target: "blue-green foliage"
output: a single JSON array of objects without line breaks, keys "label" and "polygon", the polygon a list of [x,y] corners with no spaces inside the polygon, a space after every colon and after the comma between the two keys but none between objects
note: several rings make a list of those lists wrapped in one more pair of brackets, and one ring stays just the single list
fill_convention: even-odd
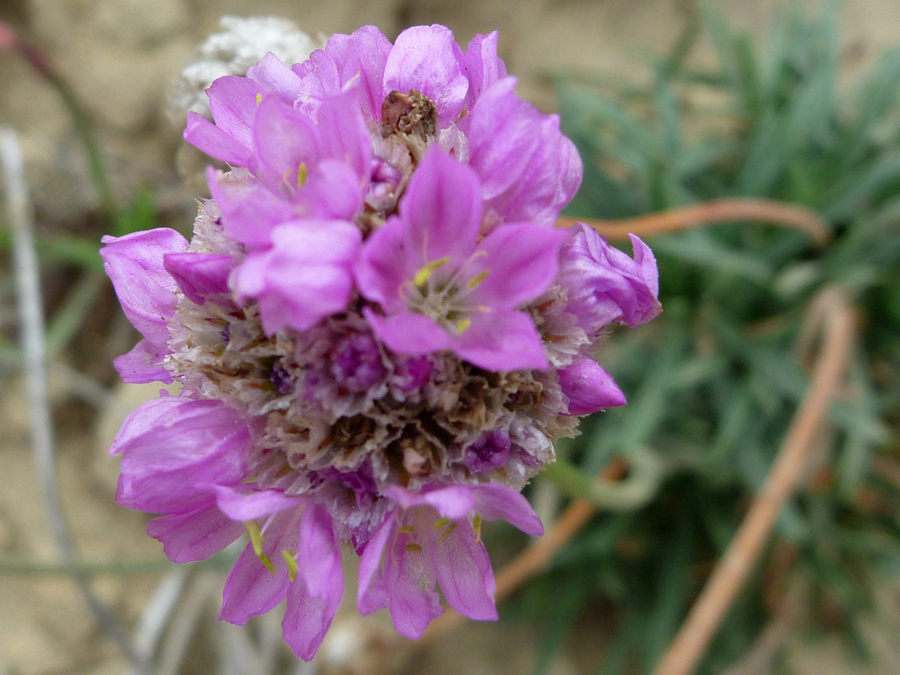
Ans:
[{"label": "blue-green foliage", "polygon": [[[872,469],[872,458],[897,456],[900,398],[900,49],[885,52],[858,87],[840,88],[837,12],[829,7],[813,19],[791,6],[779,10],[767,40],[756,45],[708,8],[687,31],[670,58],[651,58],[652,82],[644,88],[583,76],[561,76],[557,83],[563,128],[578,146],[585,164],[584,186],[567,213],[586,218],[622,218],[723,197],[765,197],[807,206],[826,219],[835,238],[826,248],[816,248],[804,233],[746,222],[709,227],[649,239],[659,261],[663,315],[633,334],[617,333],[600,356],[629,397],[629,406],[600,414],[586,424],[581,437],[559,451],[591,476],[615,457],[626,458],[637,472],[649,463],[661,477],[639,502],[601,512],[510,611],[534,610],[547,621],[546,653],[561,643],[560,633],[585,606],[610,606],[617,636],[599,673],[649,672],[667,645],[714,564],[732,538],[756,489],[762,484],[808,382],[808,372],[795,353],[795,341],[811,299],[827,284],[842,284],[864,317],[860,341],[852,362],[847,398],[832,405],[833,434],[815,461],[822,468],[786,508],[756,574],[721,629],[700,672],[715,673],[740,656],[771,617],[763,591],[776,598],[785,591],[771,573],[777,556],[809,579],[807,628],[826,615],[829,629],[840,628],[862,655],[856,624],[861,614],[872,609],[873,586],[900,567],[899,490]],[[705,30],[719,58],[716,69],[699,71],[688,66],[695,38]],[[577,603],[558,593],[562,586],[579,588]],[[548,610],[559,598],[560,610]]]}]

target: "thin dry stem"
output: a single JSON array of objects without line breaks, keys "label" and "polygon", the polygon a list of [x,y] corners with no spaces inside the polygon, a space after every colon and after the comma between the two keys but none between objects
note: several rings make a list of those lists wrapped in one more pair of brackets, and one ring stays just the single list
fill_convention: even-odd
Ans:
[{"label": "thin dry stem", "polygon": [[615,240],[627,240],[628,234],[646,237],[665,234],[706,225],[738,221],[758,222],[800,230],[806,234],[819,246],[825,246],[831,240],[831,232],[827,224],[814,213],[803,207],[765,199],[718,199],[657,213],[617,220],[581,220],[570,218],[560,218],[556,224],[560,227],[571,227],[577,222],[582,222],[591,227],[604,237]]},{"label": "thin dry stem", "polygon": [[[33,213],[24,174],[24,169],[18,139],[13,129],[0,129],[0,153],[5,181],[9,217],[13,232],[13,248],[24,365],[30,416],[31,444],[37,470],[37,475],[51,528],[65,562],[74,563],[79,558],[59,497],[55,465],[52,417],[47,389],[47,376],[44,323],[38,263],[35,249]],[[147,672],[146,663],[134,650],[124,629],[94,593],[85,574],[73,573],[74,579],[99,624],[116,642],[138,671]]]},{"label": "thin dry stem", "polygon": [[755,563],[774,526],[781,509],[795,490],[810,448],[826,417],[828,406],[841,382],[849,359],[857,324],[857,317],[846,296],[840,289],[833,288],[823,291],[821,301],[828,311],[821,314],[814,313],[813,320],[824,323],[824,343],[813,371],[811,383],[786,435],[775,462],[729,548],[721,559],[675,638],[656,668],[655,675],[690,675],[699,662]]}]

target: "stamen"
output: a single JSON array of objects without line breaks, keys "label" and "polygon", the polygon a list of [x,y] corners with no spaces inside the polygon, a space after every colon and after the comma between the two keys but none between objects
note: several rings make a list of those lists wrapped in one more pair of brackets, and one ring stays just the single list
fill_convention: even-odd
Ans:
[{"label": "stamen", "polygon": [[264,540],[259,524],[255,521],[244,521],[243,524],[249,535],[254,552],[259,557],[263,556],[262,548],[262,544]]},{"label": "stamen", "polygon": [[400,526],[402,527],[398,527],[398,532],[407,534],[411,534],[415,532],[415,528],[411,526]]},{"label": "stamen", "polygon": [[462,333],[470,327],[472,323],[472,320],[468,318],[457,320],[456,325],[456,329],[458,333]]},{"label": "stamen", "polygon": [[483,519],[480,514],[475,514],[473,518],[472,526],[474,532],[476,536],[476,542],[481,543],[481,530]]},{"label": "stamen", "polygon": [[256,96],[256,104],[259,105],[261,104],[262,100],[263,97],[261,93],[257,93]]},{"label": "stamen", "polygon": [[308,176],[308,170],[305,162],[299,165],[298,170],[298,174],[297,178],[298,186],[302,188],[305,184],[307,180]]},{"label": "stamen", "polygon": [[436,532],[452,521],[448,518],[442,517],[435,523],[434,528]]},{"label": "stamen", "polygon": [[468,288],[473,289],[477,288],[477,286],[481,284],[489,274],[490,270],[486,269],[468,281],[467,284]]},{"label": "stamen", "polygon": [[439,541],[442,542],[446,540],[455,530],[457,527],[457,522],[452,522],[442,534],[439,538]]},{"label": "stamen", "polygon": [[265,539],[256,521],[244,521],[244,525],[250,537],[253,550],[263,565],[273,574],[276,572],[274,565],[271,560],[262,550],[262,544]]},{"label": "stamen", "polygon": [[450,261],[450,256],[444,256],[444,257],[430,262],[425,265],[418,271],[414,277],[413,282],[416,287],[422,289],[431,277],[434,271]]},{"label": "stamen", "polygon": [[408,543],[410,544],[406,544],[406,550],[412,552],[422,552],[423,549],[420,545],[412,543]]},{"label": "stamen", "polygon": [[289,581],[294,582],[298,575],[298,564],[293,551],[282,549],[282,555],[288,567]]}]

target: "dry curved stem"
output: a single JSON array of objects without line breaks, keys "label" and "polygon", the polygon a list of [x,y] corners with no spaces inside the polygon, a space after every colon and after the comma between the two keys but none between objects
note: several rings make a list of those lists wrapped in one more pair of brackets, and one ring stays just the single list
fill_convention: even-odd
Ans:
[{"label": "dry curved stem", "polygon": [[827,246],[832,236],[828,225],[812,211],[799,206],[771,200],[727,198],[704,202],[688,206],[636,217],[616,220],[581,220],[570,218],[559,218],[555,224],[560,227],[571,227],[577,222],[582,222],[591,227],[604,237],[615,240],[627,240],[628,234],[646,237],[665,234],[706,225],[739,221],[758,222],[795,229],[804,232],[819,246]]},{"label": "dry curved stem", "polygon": [[675,638],[656,667],[655,675],[688,675],[693,672],[753,567],[774,526],[781,509],[794,492],[813,441],[825,421],[828,407],[843,379],[857,328],[857,316],[844,292],[837,288],[823,290],[818,300],[827,311],[814,313],[809,319],[820,329],[824,326],[823,345],[813,370],[811,383],[787,433],[771,470],[728,549],[719,562]]}]

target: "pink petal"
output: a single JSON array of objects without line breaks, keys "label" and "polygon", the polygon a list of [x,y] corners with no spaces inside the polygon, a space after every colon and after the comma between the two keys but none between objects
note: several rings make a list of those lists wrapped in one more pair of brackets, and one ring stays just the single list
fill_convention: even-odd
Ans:
[{"label": "pink petal", "polygon": [[326,159],[320,162],[313,168],[304,186],[293,196],[292,201],[300,216],[313,218],[343,220],[352,220],[362,208],[364,199],[363,192],[364,181],[354,169],[342,161]]},{"label": "pink petal", "polygon": [[259,490],[253,487],[245,488],[226,486],[214,486],[217,507],[228,517],[236,521],[246,521],[258,519],[278,513],[287,509],[300,507],[307,501],[303,498],[290,496],[273,490]]},{"label": "pink petal", "polygon": [[106,236],[101,240],[105,245],[100,252],[106,271],[112,282],[126,316],[142,335],[161,349],[168,342],[168,322],[174,313],[177,303],[177,283],[164,268],[164,254],[187,251],[188,241],[176,231],[166,228],[152,230],[138,232],[118,238]]},{"label": "pink petal", "polygon": [[301,78],[278,58],[275,54],[269,52],[262,60],[248,69],[246,77],[260,86],[264,91],[274,94],[284,102],[292,105],[300,94]]},{"label": "pink petal", "polygon": [[429,554],[423,550],[408,549],[406,545],[414,543],[410,534],[397,531],[388,546],[385,567],[385,581],[389,598],[389,611],[394,624],[399,633],[411,639],[418,639],[423,633],[429,622],[443,612],[438,595],[434,589],[435,574]]},{"label": "pink petal", "polygon": [[470,164],[478,173],[482,181],[483,195],[492,209],[509,221],[531,221],[551,226],[561,209],[573,197],[581,182],[582,165],[574,146],[560,133],[558,116],[544,116],[514,94],[515,78],[507,77],[487,87],[467,118],[470,146]]},{"label": "pink petal", "polygon": [[314,115],[323,101],[329,97],[340,92],[342,83],[338,63],[334,57],[322,50],[315,50],[307,61],[292,66],[292,70],[301,78],[301,82],[295,107],[310,115]]},{"label": "pink petal", "polygon": [[539,142],[537,148],[514,185],[506,192],[491,201],[491,206],[499,213],[505,214],[508,220],[525,220],[550,225],[554,223],[561,209],[573,198],[581,184],[583,168],[580,158],[573,144],[560,132],[558,115],[541,116],[538,130]]},{"label": "pink petal", "polygon": [[367,182],[372,155],[372,140],[361,110],[355,104],[359,96],[355,88],[329,98],[319,108],[317,117],[320,146],[323,154],[334,159],[341,160],[353,169],[362,188],[363,181]]},{"label": "pink petal", "polygon": [[360,245],[361,233],[356,226],[348,222],[309,219],[282,224],[272,231],[272,248],[252,252],[236,270],[233,278],[235,290],[240,298],[254,297],[259,303],[263,324],[268,335],[288,325],[300,331],[307,329],[326,316],[342,311],[346,306],[353,288],[352,266]]},{"label": "pink petal", "polygon": [[364,308],[363,313],[376,335],[392,352],[413,356],[431,353],[448,348],[451,343],[450,336],[444,328],[426,316],[411,312],[405,311],[386,317],[381,317],[369,308]]},{"label": "pink petal", "polygon": [[298,187],[298,178],[301,163],[313,168],[319,159],[318,133],[314,123],[308,115],[291,107],[274,96],[268,96],[260,103],[254,123],[253,132],[257,165],[253,168],[273,192],[289,195]]},{"label": "pink petal", "polygon": [[482,183],[482,195],[488,201],[510,189],[521,176],[539,143],[539,124],[542,117],[536,109],[515,95],[516,78],[508,77],[498,81],[486,89],[467,117],[470,148],[470,165],[477,171]]},{"label": "pink petal", "polygon": [[364,26],[349,35],[337,34],[330,36],[325,50],[340,64],[341,82],[344,86],[358,80],[359,84],[359,93],[362,110],[369,119],[379,119],[383,100],[382,85],[385,66],[392,45],[376,26]]},{"label": "pink petal", "polygon": [[244,478],[250,439],[246,425],[236,412],[216,400],[195,401],[178,397],[164,397],[141,405],[127,418],[113,444],[112,454],[122,454],[121,472],[116,495],[118,503],[145,511],[170,514],[191,511],[208,502],[211,486],[219,484],[235,484]]},{"label": "pink petal", "polygon": [[543,535],[543,525],[526,498],[514,489],[500,484],[482,484],[471,487],[475,497],[475,510],[485,520],[504,520],[526,533],[535,536]]},{"label": "pink petal", "polygon": [[301,523],[300,547],[297,554],[299,574],[289,588],[286,612],[282,625],[285,639],[297,655],[308,661],[313,658],[331,624],[343,594],[343,576],[340,545],[334,534],[330,517],[323,507],[311,504],[305,511]]},{"label": "pink petal", "polygon": [[228,293],[228,277],[235,261],[231,256],[190,252],[168,254],[164,255],[164,266],[167,272],[171,275],[187,298],[198,304],[203,304],[208,296]]},{"label": "pink petal", "polygon": [[236,455],[250,439],[246,423],[234,410],[217,400],[195,400],[172,396],[166,396],[144,403],[128,416],[113,443],[112,454],[122,454],[122,472],[137,472],[142,474],[180,469],[217,455]]},{"label": "pink petal", "polygon": [[157,518],[148,523],[147,530],[148,534],[162,543],[164,552],[169,559],[177,563],[191,562],[211,557],[239,538],[245,531],[242,524],[231,520],[214,507],[207,507],[188,513]]},{"label": "pink petal", "polygon": [[411,508],[417,506],[429,506],[435,509],[440,516],[454,520],[460,520],[465,518],[473,512],[475,505],[475,499],[470,486],[456,485],[413,492],[398,486],[389,486],[384,491],[384,495],[388,497],[405,508]]},{"label": "pink petal", "polygon": [[469,81],[469,89],[467,99],[467,105],[470,110],[482,91],[498,80],[506,77],[507,73],[504,62],[497,56],[498,31],[485,35],[478,34],[470,42],[466,50],[466,74]]},{"label": "pink petal", "polygon": [[658,298],[658,273],[652,252],[636,237],[632,238],[635,254],[634,259],[612,246],[594,230],[579,222],[574,229],[575,233],[570,242],[561,248],[560,283],[568,289],[567,310],[577,316],[579,325],[590,335],[597,333],[607,324],[615,321],[635,327],[655,317],[662,310]]},{"label": "pink petal", "polygon": [[528,223],[503,225],[493,230],[489,236],[479,244],[478,249],[487,252],[487,256],[477,257],[474,263],[488,272],[473,294],[478,303],[491,307],[515,308],[541,295],[550,285],[556,277],[559,265],[559,247],[572,236],[570,232],[559,228],[549,228]]},{"label": "pink petal", "polygon": [[523,312],[501,309],[489,312],[473,312],[470,316],[472,323],[465,331],[454,336],[452,348],[462,359],[488,371],[543,370],[550,366],[544,354],[541,338],[530,316]]},{"label": "pink petal", "polygon": [[162,391],[159,398],[147,401],[140,405],[126,417],[113,442],[109,452],[110,456],[116,456],[120,454],[128,447],[131,440],[152,432],[156,425],[184,404],[185,399],[177,396],[171,396],[167,391]]},{"label": "pink petal", "polygon": [[394,90],[405,94],[412,90],[418,90],[434,102],[438,111],[440,126],[444,127],[455,121],[462,110],[469,84],[465,74],[465,57],[453,38],[452,32],[443,25],[410,27],[398,36],[385,64],[382,99]]},{"label": "pink petal", "polygon": [[355,266],[354,273],[360,292],[365,298],[378,303],[388,312],[396,312],[405,308],[405,303],[401,298],[399,290],[403,284],[413,277],[421,263],[410,247],[405,225],[399,218],[392,217],[367,239]]},{"label": "pink petal", "polygon": [[156,381],[166,384],[173,383],[173,377],[162,365],[165,358],[170,352],[167,347],[158,345],[145,339],[139,341],[131,351],[114,359],[113,364],[124,383],[142,384]]},{"label": "pink petal", "polygon": [[[286,608],[282,624],[283,638],[297,656],[305,661],[311,661],[315,656],[332,622],[340,602],[341,592],[336,592],[324,597],[313,596],[303,579],[298,578],[288,586]],[[343,575],[339,565],[331,581],[343,591]]]},{"label": "pink petal", "polygon": [[643,241],[633,234],[628,234],[632,244],[634,261],[638,266],[641,272],[641,275],[650,291],[655,298],[658,294],[659,289],[658,276],[658,270],[655,257],[651,250]]},{"label": "pink petal", "polygon": [[220,210],[222,223],[226,234],[232,239],[249,246],[268,245],[272,228],[278,224],[295,218],[297,214],[293,206],[287,199],[275,195],[257,179],[248,174],[238,175],[234,173],[222,174],[210,166],[207,170],[207,180],[213,199]]},{"label": "pink petal", "polygon": [[236,138],[197,113],[189,111],[187,124],[183,134],[184,140],[193,145],[203,152],[212,157],[233,166],[247,166],[250,162],[253,153],[252,148],[239,142]]},{"label": "pink petal", "polygon": [[265,90],[253,80],[237,76],[226,76],[216,79],[206,92],[210,100],[210,108],[217,127],[248,150],[253,150],[252,135],[251,131],[254,118],[257,112],[258,97],[265,94]]},{"label": "pink petal", "polygon": [[397,526],[396,517],[392,512],[378,528],[372,538],[367,542],[360,558],[357,606],[360,613],[365,615],[387,606],[389,599],[384,577],[381,567],[381,560],[388,542],[394,534]]},{"label": "pink petal", "polygon": [[421,265],[448,256],[454,259],[465,257],[471,252],[480,234],[482,210],[481,191],[478,177],[472,169],[456,161],[436,146],[432,146],[420,163],[409,184],[406,194],[400,204],[400,217],[407,224],[409,241],[408,254]]},{"label": "pink petal", "polygon": [[463,615],[476,620],[496,620],[498,616],[494,600],[496,585],[489,557],[483,544],[478,541],[472,528],[467,522],[458,524],[448,535],[445,531],[435,531],[434,527],[427,528],[428,548],[437,580],[449,605]]},{"label": "pink petal", "polygon": [[579,356],[572,364],[559,372],[560,384],[563,392],[569,400],[568,415],[586,415],[606,408],[626,405],[626,399],[622,391],[614,381],[611,375],[606,371],[594,360],[584,356]]},{"label": "pink petal", "polygon": [[281,550],[297,550],[300,526],[300,509],[281,513],[275,516],[264,531],[263,552],[273,564],[275,572],[270,572],[256,554],[249,542],[236,562],[225,584],[223,592],[223,604],[218,618],[243,626],[250,617],[268,612],[286,597],[290,583],[287,565]]}]

